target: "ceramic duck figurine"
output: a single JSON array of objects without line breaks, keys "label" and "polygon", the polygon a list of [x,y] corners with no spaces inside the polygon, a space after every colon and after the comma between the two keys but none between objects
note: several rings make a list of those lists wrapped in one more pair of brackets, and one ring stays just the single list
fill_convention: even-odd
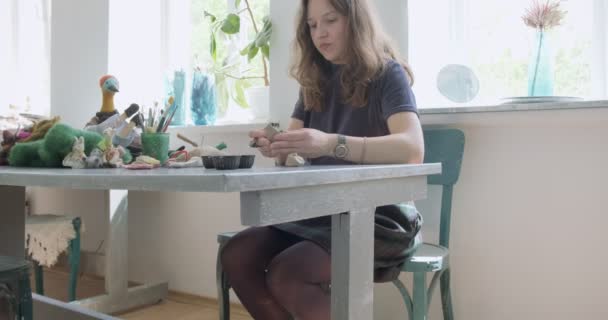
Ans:
[{"label": "ceramic duck figurine", "polygon": [[[115,108],[114,100],[114,96],[119,90],[119,82],[114,76],[110,75],[103,75],[99,80],[99,85],[101,90],[102,96],[102,104],[99,112],[97,112],[93,118],[85,125],[85,128],[91,126],[99,125],[107,120],[111,117],[118,114],[118,112]],[[93,131],[98,131],[96,130],[90,130]]]},{"label": "ceramic duck figurine", "polygon": [[102,104],[100,112],[109,113],[117,113],[114,105],[114,97],[115,93],[119,92],[119,82],[114,76],[110,75],[105,75],[100,78],[99,84],[102,92]]}]

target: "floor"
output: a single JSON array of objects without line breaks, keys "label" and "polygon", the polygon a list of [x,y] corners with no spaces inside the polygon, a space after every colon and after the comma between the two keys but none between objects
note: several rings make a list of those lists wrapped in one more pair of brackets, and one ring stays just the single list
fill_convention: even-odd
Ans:
[{"label": "floor", "polygon": [[[115,315],[121,319],[138,320],[164,320],[168,319],[175,320],[218,320],[218,314],[217,301],[213,299],[199,297],[185,294],[170,292],[167,300],[157,304]],[[45,269],[44,276],[45,294],[50,297],[59,300],[66,301],[67,297],[67,293],[68,273],[61,270],[53,269]],[[77,290],[77,298],[80,299],[90,297],[104,293],[104,282],[102,278],[92,276],[82,275],[79,280]],[[233,305],[231,308],[231,320],[253,320],[240,305]]]}]

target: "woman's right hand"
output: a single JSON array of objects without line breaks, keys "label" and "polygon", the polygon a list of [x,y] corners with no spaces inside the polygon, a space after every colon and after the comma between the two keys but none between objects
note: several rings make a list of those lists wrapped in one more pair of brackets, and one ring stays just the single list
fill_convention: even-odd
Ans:
[{"label": "woman's right hand", "polygon": [[254,130],[249,132],[249,137],[256,139],[256,143],[257,149],[261,152],[263,156],[270,158],[274,158],[271,153],[270,145],[271,143],[268,138],[267,138],[263,129],[259,129],[261,130]]}]

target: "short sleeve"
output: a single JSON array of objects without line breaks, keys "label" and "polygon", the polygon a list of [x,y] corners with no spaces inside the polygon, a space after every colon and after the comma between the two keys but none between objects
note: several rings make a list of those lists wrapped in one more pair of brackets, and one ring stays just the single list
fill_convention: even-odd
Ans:
[{"label": "short sleeve", "polygon": [[386,120],[392,115],[401,112],[411,112],[418,113],[415,98],[410,85],[408,76],[402,65],[395,61],[392,60],[387,63],[386,69],[380,79],[381,97],[381,110],[383,118]]},{"label": "short sleeve", "polygon": [[300,91],[298,100],[297,101],[295,105],[294,110],[292,114],[292,118],[299,119],[297,120],[305,121],[306,115],[306,113],[303,101],[303,96],[301,91]]}]

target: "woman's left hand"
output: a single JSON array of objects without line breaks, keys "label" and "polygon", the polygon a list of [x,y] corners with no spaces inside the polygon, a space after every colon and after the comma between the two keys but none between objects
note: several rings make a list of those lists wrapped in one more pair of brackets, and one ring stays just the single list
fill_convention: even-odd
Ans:
[{"label": "woman's left hand", "polygon": [[321,131],[314,129],[305,128],[283,132],[274,136],[273,141],[270,146],[273,156],[286,155],[293,153],[297,153],[301,156],[307,158],[318,158],[318,157],[331,155],[332,145],[335,145],[335,135],[325,133]]}]

